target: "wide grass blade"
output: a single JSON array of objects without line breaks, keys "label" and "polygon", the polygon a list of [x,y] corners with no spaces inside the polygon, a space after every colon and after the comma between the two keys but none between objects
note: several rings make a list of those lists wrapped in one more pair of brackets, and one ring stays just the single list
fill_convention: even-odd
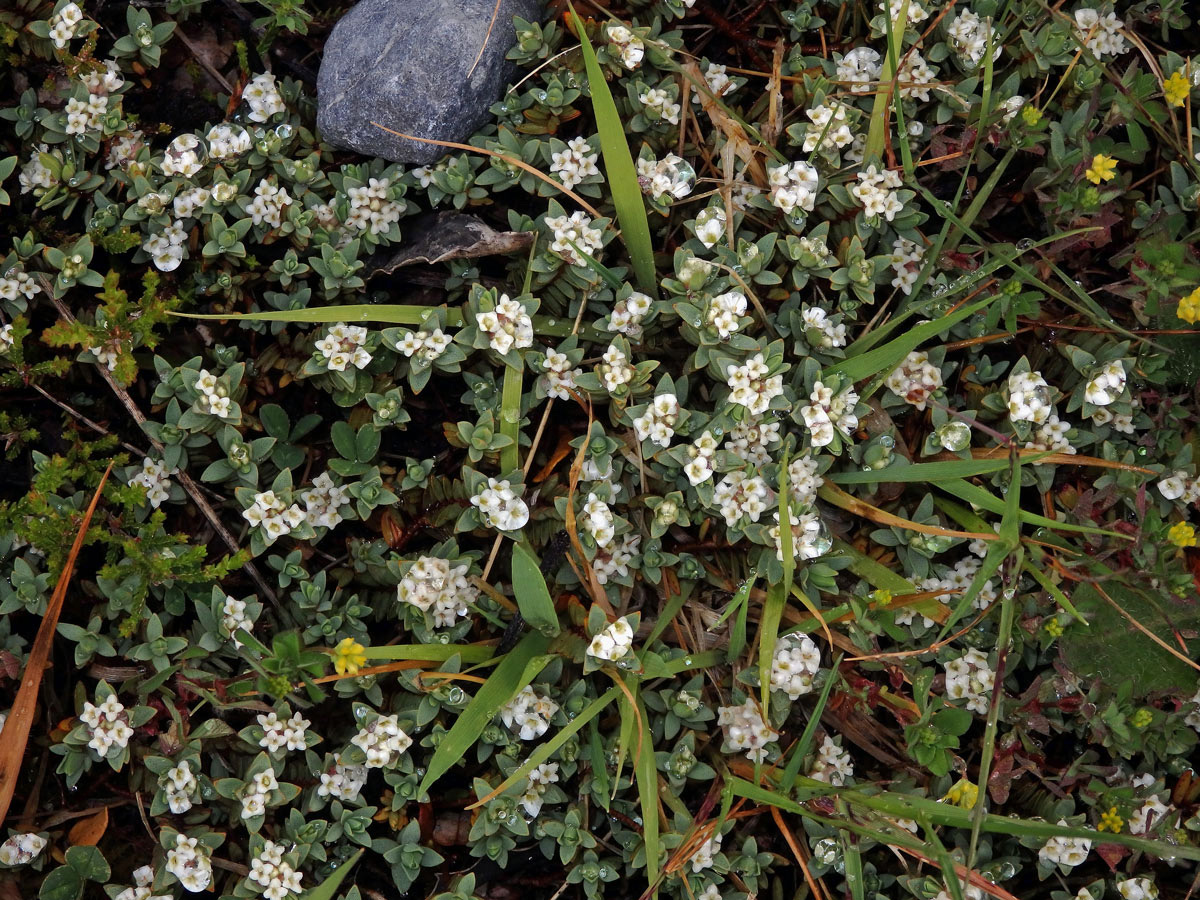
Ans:
[{"label": "wide grass blade", "polygon": [[555,735],[538,746],[522,765],[500,784],[488,794],[466,807],[467,810],[475,809],[501,794],[514,784],[525,777],[535,768],[546,761],[581,729],[609,705],[622,691],[615,685],[591,703]]},{"label": "wide grass blade", "polygon": [[416,645],[382,645],[365,647],[364,654],[369,659],[396,660],[415,660],[437,662],[442,662],[458,655],[464,662],[473,663],[484,662],[492,658],[494,652],[493,647],[478,645],[436,644],[418,644]]},{"label": "wide grass blade", "polygon": [[333,900],[343,882],[365,850],[359,849],[349,858],[343,862],[320,884],[304,892],[301,896],[301,900]]},{"label": "wide grass blade", "polygon": [[517,544],[513,546],[511,570],[514,594],[520,613],[527,623],[548,637],[553,637],[560,633],[558,617],[544,577],[537,561],[524,544]]},{"label": "wide grass blade", "polygon": [[576,32],[580,40],[602,152],[605,170],[616,215],[640,290],[654,298],[658,296],[654,260],[649,225],[635,166],[629,148],[623,123],[582,21],[572,7],[571,14]]},{"label": "wide grass blade", "polygon": [[465,757],[478,741],[484,730],[503,706],[532,681],[551,658],[545,655],[550,640],[540,633],[530,631],[501,661],[443,738],[432,756],[418,793],[425,796],[431,786],[456,763]]}]

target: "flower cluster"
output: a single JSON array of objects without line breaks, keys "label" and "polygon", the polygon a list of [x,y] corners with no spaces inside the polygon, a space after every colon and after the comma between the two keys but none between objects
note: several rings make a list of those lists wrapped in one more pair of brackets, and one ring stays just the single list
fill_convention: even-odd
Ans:
[{"label": "flower cluster", "polygon": [[39,856],[48,843],[47,839],[36,833],[30,832],[25,832],[12,835],[0,844],[0,865],[11,867],[28,864]]},{"label": "flower cluster", "polygon": [[601,323],[601,327],[609,331],[620,333],[632,338],[637,337],[641,332],[641,325],[642,321],[650,311],[653,302],[649,296],[637,291],[632,291],[628,297],[617,301],[607,319]]},{"label": "flower cluster", "polygon": [[894,242],[890,260],[895,276],[890,285],[899,289],[906,295],[911,295],[912,290],[919,276],[925,253],[925,248],[913,241],[903,237],[898,237]]},{"label": "flower cluster", "polygon": [[176,877],[183,888],[190,892],[197,893],[207,890],[212,880],[212,864],[208,850],[200,844],[198,839],[177,833],[174,846],[168,849],[165,868],[168,872]]},{"label": "flower cluster", "polygon": [[646,113],[667,124],[674,125],[679,124],[681,105],[673,100],[670,94],[662,88],[649,88],[640,93],[638,99]]},{"label": "flower cluster", "polygon": [[247,116],[252,122],[267,123],[275,115],[286,111],[286,107],[276,85],[275,77],[270,73],[262,73],[257,75],[247,84],[242,93],[242,100],[249,105],[249,112]]},{"label": "flower cluster", "polygon": [[254,624],[247,614],[247,602],[227,595],[222,604],[222,627],[229,636],[235,647],[242,647],[242,642],[235,636],[239,630],[252,631]]},{"label": "flower cluster", "polygon": [[87,727],[90,737],[87,745],[101,757],[105,757],[114,747],[120,749],[126,748],[134,732],[128,721],[124,706],[119,702],[114,694],[111,694],[97,706],[85,701],[83,710],[79,716],[80,721]]},{"label": "flower cluster", "polygon": [[411,739],[400,727],[396,715],[388,715],[379,717],[364,727],[351,739],[351,743],[360,748],[365,756],[365,764],[368,769],[390,767],[394,766],[402,753],[406,752],[412,743]]},{"label": "flower cluster", "polygon": [[675,427],[679,419],[680,407],[677,397],[672,393],[658,394],[642,414],[633,420],[635,435],[639,441],[649,440],[663,448],[668,448],[675,433]]},{"label": "flower cluster", "polygon": [[929,354],[924,351],[911,351],[900,365],[887,376],[885,384],[895,395],[919,410],[924,410],[930,397],[942,387],[943,383],[941,370],[929,362]]},{"label": "flower cluster", "polygon": [[746,519],[755,523],[767,509],[772,495],[765,481],[761,476],[747,474],[744,470],[736,470],[726,474],[716,486],[713,495],[713,500],[719,509],[729,528],[736,528]]},{"label": "flower cluster", "polygon": [[248,880],[255,884],[266,900],[285,900],[289,894],[300,894],[302,890],[301,885],[302,873],[294,869],[291,864],[283,859],[285,848],[280,844],[267,839],[258,853],[252,860]]},{"label": "flower cluster", "polygon": [[731,402],[746,407],[752,414],[761,415],[768,410],[772,400],[783,394],[783,375],[769,375],[770,371],[761,353],[753,356],[744,365],[729,365],[726,372]]},{"label": "flower cluster", "polygon": [[767,745],[778,740],[779,734],[765,723],[758,707],[751,699],[747,699],[739,705],[724,706],[718,709],[718,725],[724,728],[725,742],[731,751],[746,751],[747,758],[759,764],[766,759],[768,752]]},{"label": "flower cluster", "polygon": [[333,766],[320,774],[320,783],[316,789],[318,797],[329,797],[349,803],[356,802],[367,779],[368,771],[366,765],[355,765],[343,763],[343,756],[339,754]]},{"label": "flower cluster", "polygon": [[1113,12],[1102,14],[1094,8],[1084,7],[1075,11],[1074,20],[1076,36],[1098,59],[1119,55],[1127,50],[1127,42],[1121,32],[1124,27],[1122,20]]},{"label": "flower cluster", "polygon": [[242,809],[240,814],[242,819],[251,819],[264,815],[272,793],[280,788],[274,770],[268,768],[247,781],[245,789],[241,796]]},{"label": "flower cluster", "polygon": [[555,763],[543,763],[534,767],[527,777],[527,783],[526,790],[520,795],[520,801],[527,815],[534,817],[538,816],[545,801],[545,796],[550,785],[557,783],[559,779],[559,765]]},{"label": "flower cluster", "polygon": [[190,810],[193,805],[193,799],[198,791],[199,785],[198,781],[192,772],[188,761],[184,760],[160,776],[159,783],[164,790],[168,805],[172,813],[181,814]]},{"label": "flower cluster", "polygon": [[946,28],[951,45],[961,58],[973,67],[978,67],[982,62],[989,44],[992,48],[993,60],[999,59],[1003,51],[1003,42],[997,40],[990,19],[982,18],[968,9],[963,9]]},{"label": "flower cluster", "polygon": [[1040,372],[1032,371],[1010,375],[1007,381],[1009,418],[1013,423],[1024,422],[1039,424],[1045,423],[1053,410],[1048,384]]},{"label": "flower cluster", "polygon": [[142,469],[130,478],[127,483],[130,486],[140,486],[145,489],[147,500],[155,510],[164,502],[169,499],[169,494],[172,484],[169,477],[172,473],[161,463],[147,457],[143,460]]},{"label": "flower cluster", "polygon": [[529,518],[529,509],[526,503],[512,488],[508,480],[489,477],[480,491],[470,497],[470,503],[478,509],[485,524],[500,531],[517,531],[525,525]]},{"label": "flower cluster", "polygon": [[536,740],[546,733],[550,726],[550,721],[559,709],[559,705],[547,695],[540,695],[530,686],[526,686],[511,700],[503,706],[498,714],[503,724],[519,736],[522,741]]},{"label": "flower cluster", "polygon": [[900,172],[885,168],[880,170],[873,164],[858,173],[858,183],[850,187],[850,192],[862,205],[868,220],[881,217],[890,222],[899,214],[904,211],[904,207],[897,194],[903,183]]},{"label": "flower cluster", "polygon": [[314,479],[312,487],[299,495],[305,504],[305,514],[307,522],[315,528],[320,527],[333,528],[342,522],[343,518],[339,510],[350,502],[350,496],[346,489],[335,485],[330,475],[326,472]]},{"label": "flower cluster", "polygon": [[531,318],[523,303],[502,294],[494,309],[476,314],[476,322],[479,329],[486,337],[490,347],[498,353],[505,354],[512,349],[523,349],[533,346],[533,330]]},{"label": "flower cluster", "polygon": [[832,443],[837,432],[847,437],[858,427],[858,418],[854,411],[859,398],[857,393],[848,387],[841,390],[835,395],[832,389],[817,380],[810,395],[810,403],[800,410],[810,434],[810,439],[813,447],[823,447]]},{"label": "flower cluster", "polygon": [[228,391],[216,376],[204,369],[200,369],[194,387],[199,393],[196,403],[197,410],[222,418],[228,417],[231,413],[233,400],[228,396]]},{"label": "flower cluster", "polygon": [[288,505],[272,491],[255,493],[253,504],[242,513],[244,519],[254,527],[261,527],[265,536],[272,541],[289,533],[306,522],[307,517],[297,504]]},{"label": "flower cluster", "polygon": [[590,656],[603,661],[617,661],[624,657],[631,651],[634,637],[634,631],[625,617],[619,617],[602,631],[594,636],[587,651]]},{"label": "flower cluster", "polygon": [[307,730],[312,723],[298,712],[286,720],[280,720],[276,712],[273,711],[267,714],[257,714],[257,721],[264,733],[258,744],[269,753],[274,753],[282,749],[290,752],[304,750],[307,746]]},{"label": "flower cluster", "polygon": [[69,2],[50,18],[50,38],[57,49],[62,50],[66,48],[69,42],[75,35],[77,29],[83,20],[83,14],[81,8],[74,2]]},{"label": "flower cluster", "polygon": [[550,170],[561,182],[565,188],[570,189],[581,183],[587,178],[600,175],[597,163],[599,156],[583,137],[576,137],[569,140],[563,150],[552,152]]},{"label": "flower cluster", "polygon": [[546,353],[542,363],[542,367],[545,373],[543,382],[547,396],[558,399],[568,399],[576,388],[576,379],[583,371],[573,366],[570,359],[566,354],[556,350],[551,350]]},{"label": "flower cluster", "polygon": [[467,615],[469,609],[477,600],[480,591],[468,579],[469,565],[464,564],[453,566],[447,560],[436,557],[421,556],[406,572],[397,589],[398,602],[409,604],[432,615],[435,625],[440,627],[452,625],[459,618]]},{"label": "flower cluster", "polygon": [[658,161],[652,158],[639,158],[637,162],[638,179],[643,191],[649,195],[656,201],[661,201],[666,198],[683,199],[692,192],[695,176],[694,169],[682,158],[671,152]]},{"label": "flower cluster", "polygon": [[[1090,852],[1092,840],[1084,838],[1053,837],[1039,850],[1039,859],[1062,867],[1066,869],[1070,869],[1084,862]],[[1068,825],[1065,821],[1061,820],[1057,823],[1061,826]]]},{"label": "flower cluster", "polygon": [[345,222],[346,227],[360,231],[368,231],[373,235],[387,234],[394,224],[398,223],[406,207],[404,201],[393,198],[393,186],[388,178],[369,178],[367,184],[349,188],[346,192],[349,200],[349,210]]},{"label": "flower cluster", "polygon": [[772,690],[785,692],[792,701],[812,691],[814,677],[820,670],[820,653],[815,643],[805,635],[795,635],[780,639],[772,659],[770,682]]},{"label": "flower cluster", "polygon": [[841,786],[845,784],[847,779],[853,777],[854,769],[850,754],[840,747],[834,739],[827,734],[824,737],[813,766],[809,773],[809,777],[835,786]]},{"label": "flower cluster", "polygon": [[986,713],[990,704],[994,683],[995,674],[984,654],[972,648],[961,656],[945,662],[945,688],[946,696],[952,699],[965,699],[967,710],[981,714]]},{"label": "flower cluster", "polygon": [[152,888],[155,877],[155,872],[153,866],[145,865],[134,870],[132,874],[133,884],[115,895],[111,900],[173,900],[173,894],[153,895]]},{"label": "flower cluster", "polygon": [[768,198],[772,205],[788,216],[799,216],[814,210],[819,188],[819,177],[816,169],[807,162],[797,161],[786,164],[782,164],[771,168],[768,173],[770,188]]},{"label": "flower cluster", "polygon": [[603,247],[601,230],[591,227],[592,219],[584,213],[577,211],[572,214],[545,218],[546,227],[551,230],[553,237],[550,249],[572,265],[583,266],[584,259],[576,252],[576,248],[586,254],[593,256]]},{"label": "flower cluster", "polygon": [[623,65],[630,70],[634,70],[640,66],[645,54],[645,46],[643,41],[628,28],[622,25],[609,25],[605,31],[608,39],[615,49]]}]

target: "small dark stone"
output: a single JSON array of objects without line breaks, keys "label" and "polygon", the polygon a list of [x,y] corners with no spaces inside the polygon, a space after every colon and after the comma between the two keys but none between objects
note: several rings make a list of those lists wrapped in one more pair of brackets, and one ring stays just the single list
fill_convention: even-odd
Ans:
[{"label": "small dark stone", "polygon": [[516,66],[504,57],[515,42],[513,15],[537,22],[541,12],[538,0],[499,0],[498,12],[495,0],[362,0],[337,23],[326,42],[318,79],[318,128],[328,142],[367,155],[414,164],[431,164],[448,152],[442,147],[403,139],[377,128],[372,122],[422,138],[462,142],[487,121],[489,108],[513,77]]}]

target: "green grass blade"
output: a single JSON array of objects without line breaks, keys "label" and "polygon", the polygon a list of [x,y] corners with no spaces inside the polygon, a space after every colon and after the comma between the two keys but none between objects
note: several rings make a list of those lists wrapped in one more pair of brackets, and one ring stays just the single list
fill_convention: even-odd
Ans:
[{"label": "green grass blade", "polygon": [[679,587],[679,593],[668,597],[643,645],[648,648],[658,639],[681,609],[691,595],[696,583],[692,581],[681,581]]},{"label": "green grass blade", "polygon": [[900,53],[907,24],[908,0],[902,0],[897,20],[900,24],[899,34],[895,29],[890,14],[885,16],[886,40],[887,48],[883,66],[875,94],[863,156],[864,162],[882,157],[888,130],[888,114],[893,94],[897,93],[896,78],[900,63]]},{"label": "green grass blade", "polygon": [[528,624],[548,637],[553,637],[560,633],[559,620],[544,577],[537,561],[524,544],[514,544],[512,552],[512,582],[516,602],[522,616]]},{"label": "green grass blade", "polygon": [[625,128],[582,21],[572,7],[571,14],[581,45],[606,174],[616,215],[640,290],[654,298],[658,296],[655,268],[649,225],[636,170],[626,137]]},{"label": "green grass blade", "polygon": [[915,327],[884,345],[838,362],[829,367],[822,376],[825,380],[836,374],[856,382],[868,378],[883,379],[913,350],[925,341],[935,337],[957,323],[983,310],[1001,294],[996,294],[960,308],[936,320]]},{"label": "green grass blade", "polygon": [[502,472],[512,472],[520,467],[520,437],[521,403],[523,379],[523,369],[505,364],[499,420],[499,430],[501,435],[509,438],[511,442],[500,449],[500,466]]},{"label": "green grass blade", "polygon": [[841,539],[835,539],[833,550],[839,555],[851,557],[849,570],[865,580],[875,588],[898,594],[915,593],[918,589],[909,581]]},{"label": "green grass blade", "polygon": [[1090,627],[1090,623],[1082,615],[1061,589],[1050,580],[1048,576],[1027,559],[1023,566],[1024,571],[1030,574],[1055,600],[1064,610],[1085,627]]},{"label": "green grass blade", "polygon": [[652,734],[646,709],[640,698],[635,693],[637,726],[639,731],[638,750],[634,763],[634,770],[643,830],[643,838],[646,854],[647,879],[653,891],[652,896],[657,896],[657,883],[659,879],[660,832],[658,797],[658,778]]},{"label": "green grass blade", "polygon": [[838,654],[832,665],[816,704],[810,714],[808,722],[792,752],[783,774],[782,783],[786,788],[794,784],[804,759],[811,752],[815,737],[816,730],[819,725],[821,716],[830,696],[833,686],[838,680],[838,675],[842,654]]},{"label": "green grass blade", "polygon": [[[938,482],[933,485],[963,502],[985,510],[999,514],[1004,511],[1004,502],[985,489],[964,480],[949,480],[942,482]],[[1041,515],[1023,510],[1019,514],[1021,523],[1052,529],[1098,535],[1127,540],[1134,540],[1130,536],[1092,526],[1084,526],[1061,522]]]},{"label": "green grass blade", "polygon": [[301,896],[301,900],[332,900],[336,895],[342,883],[363,853],[364,849],[359,849],[349,858],[343,862],[320,884],[304,892]]},{"label": "green grass blade", "polygon": [[823,480],[838,484],[929,483],[944,480],[964,478],[999,472],[1009,468],[1008,459],[989,459],[977,460],[969,459],[905,465],[895,465],[876,471],[850,471],[825,474]]},{"label": "green grass blade", "polygon": [[[525,777],[535,768],[546,761],[581,729],[595,718],[619,695],[623,696],[619,688],[614,686],[593,701],[553,737],[540,744],[520,766],[493,791],[492,795],[501,794],[514,784]],[[481,800],[466,808],[471,809],[480,805],[485,801]]]},{"label": "green grass blade", "polygon": [[465,757],[502,706],[533,680],[551,658],[545,655],[550,640],[538,632],[532,630],[501,661],[454,723],[434,752],[418,791],[419,795],[426,795],[430,787],[457,762]]},{"label": "green grass blade", "polygon": [[424,660],[441,662],[458,655],[464,662],[473,663],[484,662],[492,658],[494,651],[493,647],[473,645],[438,644],[420,644],[416,645],[391,645],[367,646],[364,651],[367,658],[373,660]]}]

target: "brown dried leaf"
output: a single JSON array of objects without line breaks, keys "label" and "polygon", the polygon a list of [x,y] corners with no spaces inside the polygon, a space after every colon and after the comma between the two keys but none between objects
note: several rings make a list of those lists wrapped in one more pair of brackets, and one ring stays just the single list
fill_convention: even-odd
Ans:
[{"label": "brown dried leaf", "polygon": [[96,846],[105,833],[108,826],[109,816],[107,808],[102,808],[95,814],[83,819],[72,826],[68,833],[68,843],[72,846]]}]

